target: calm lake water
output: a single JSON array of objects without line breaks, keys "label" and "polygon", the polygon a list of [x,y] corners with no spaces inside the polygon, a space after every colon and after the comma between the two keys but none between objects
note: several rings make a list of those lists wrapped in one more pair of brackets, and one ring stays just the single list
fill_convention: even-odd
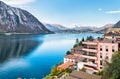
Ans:
[{"label": "calm lake water", "polygon": [[66,53],[66,51],[70,50],[73,46],[75,42],[76,38],[82,39],[82,37],[86,38],[88,36],[92,36],[96,38],[102,36],[102,34],[48,34],[44,35],[9,35],[11,36],[4,35],[0,35],[0,79],[16,79],[19,77],[21,77],[23,79],[42,79],[45,75],[49,74],[52,67],[59,62],[61,62],[62,61],[64,56]]}]

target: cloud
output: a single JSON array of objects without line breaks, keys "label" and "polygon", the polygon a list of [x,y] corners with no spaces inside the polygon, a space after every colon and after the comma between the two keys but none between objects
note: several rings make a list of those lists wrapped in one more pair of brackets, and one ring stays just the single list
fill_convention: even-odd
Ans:
[{"label": "cloud", "polygon": [[6,3],[6,4],[13,5],[20,5],[29,4],[27,3],[35,2],[35,0],[0,0],[2,1]]},{"label": "cloud", "polygon": [[107,11],[106,14],[120,14],[120,10],[114,10],[112,11]]},{"label": "cloud", "polygon": [[102,8],[98,8],[98,11],[102,11]]}]

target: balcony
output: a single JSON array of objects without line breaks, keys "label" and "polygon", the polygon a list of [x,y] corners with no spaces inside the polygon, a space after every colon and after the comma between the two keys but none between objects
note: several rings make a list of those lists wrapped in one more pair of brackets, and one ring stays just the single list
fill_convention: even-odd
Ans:
[{"label": "balcony", "polygon": [[96,49],[92,49],[84,48],[81,50],[89,52],[97,52],[97,50]]},{"label": "balcony", "polygon": [[84,66],[85,65],[95,68],[93,67],[97,67],[97,65],[95,63],[91,62],[84,62]]},{"label": "balcony", "polygon": [[97,49],[97,46],[93,45],[83,45],[83,48],[90,49]]},{"label": "balcony", "polygon": [[96,57],[86,55],[82,55],[83,58],[93,59],[96,60],[98,58]]},{"label": "balcony", "polygon": [[97,42],[87,41],[86,42],[82,42],[82,44],[89,45],[97,45]]},{"label": "balcony", "polygon": [[96,54],[92,53],[89,53],[83,52],[82,56],[83,58],[94,59],[94,60],[98,58],[97,57]]},{"label": "balcony", "polygon": [[93,68],[87,67],[85,66],[84,68],[88,70],[90,70],[94,72],[98,72],[98,70]]}]

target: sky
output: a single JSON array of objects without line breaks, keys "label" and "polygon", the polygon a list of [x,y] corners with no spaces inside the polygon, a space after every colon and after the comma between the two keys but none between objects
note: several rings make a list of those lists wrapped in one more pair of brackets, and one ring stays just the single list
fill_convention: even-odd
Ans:
[{"label": "sky", "polygon": [[0,0],[12,6],[17,7],[24,9],[28,11],[36,17],[37,17],[38,20],[45,23],[56,24],[60,24],[67,27],[74,27],[75,25],[80,26],[95,26],[100,27],[110,23],[115,23],[119,21],[120,19],[120,0]]}]

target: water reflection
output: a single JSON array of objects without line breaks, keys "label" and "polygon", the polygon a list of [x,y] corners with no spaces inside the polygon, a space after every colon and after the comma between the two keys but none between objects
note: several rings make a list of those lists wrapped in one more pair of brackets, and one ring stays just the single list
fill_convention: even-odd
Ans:
[{"label": "water reflection", "polygon": [[18,58],[18,57],[27,55],[39,45],[43,43],[43,42],[41,39],[39,42],[35,40],[32,39],[36,36],[34,35],[28,35],[30,36],[24,35],[14,35],[8,36],[4,35],[0,35],[0,63],[1,63],[11,58]]}]

